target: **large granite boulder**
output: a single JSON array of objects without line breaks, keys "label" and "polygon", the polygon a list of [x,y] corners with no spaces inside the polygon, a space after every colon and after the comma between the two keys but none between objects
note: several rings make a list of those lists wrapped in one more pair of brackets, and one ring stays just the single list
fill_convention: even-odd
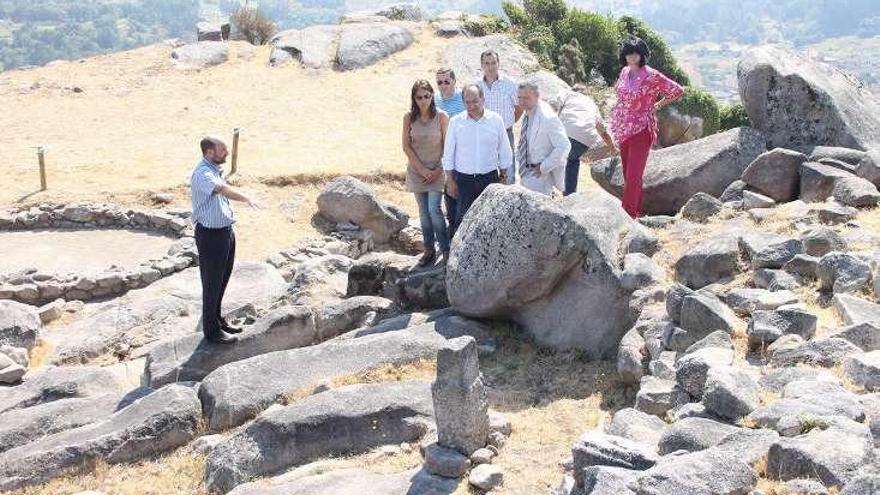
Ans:
[{"label": "large granite boulder", "polygon": [[406,212],[397,206],[385,203],[363,182],[350,176],[343,176],[335,179],[328,183],[317,198],[319,213],[326,218],[337,223],[344,222],[350,222],[373,232],[376,243],[386,243],[401,230],[408,225],[409,218]]},{"label": "large granite boulder", "polygon": [[183,69],[202,69],[222,64],[226,62],[229,58],[229,47],[228,43],[219,41],[200,41],[195,43],[187,44],[173,50],[171,55],[174,60],[176,67]]},{"label": "large granite boulder", "polygon": [[794,200],[798,197],[800,182],[800,167],[807,159],[806,155],[799,152],[781,148],[775,148],[758,156],[743,172],[742,179],[745,183],[778,202],[786,202]]},{"label": "large granite boulder", "polygon": [[313,315],[309,308],[298,306],[277,308],[258,322],[243,331],[235,345],[229,346],[218,345],[205,341],[201,334],[194,334],[163,342],[153,348],[148,355],[145,367],[146,381],[152,388],[158,388],[169,383],[191,381],[200,381],[211,372],[223,365],[265,353],[310,345],[319,340]]},{"label": "large granite boulder", "polygon": [[737,69],[740,95],[752,125],[766,133],[768,147],[802,148],[812,145],[836,146],[864,150],[875,146],[880,140],[880,105],[871,93],[843,73],[827,65],[807,59],[789,50],[773,46],[763,46],[750,49],[740,62]]},{"label": "large granite boulder", "polygon": [[0,414],[0,452],[8,450],[37,440],[48,435],[101,421],[118,410],[127,406],[133,401],[146,395],[152,391],[146,388],[139,388],[131,392],[111,391],[99,395],[84,397],[75,397],[43,403],[21,409],[14,409]]},{"label": "large granite boulder", "polygon": [[229,494],[232,495],[449,495],[456,491],[459,480],[432,475],[424,468],[416,468],[393,474],[380,474],[361,469],[351,468],[313,474],[292,478],[284,474],[274,479],[257,481],[240,485]]},{"label": "large granite boulder", "polygon": [[206,469],[206,483],[209,490],[227,491],[255,477],[274,473],[330,455],[361,453],[382,445],[416,441],[426,432],[427,426],[417,419],[430,419],[433,414],[430,386],[427,382],[407,382],[352,385],[314,395],[283,408],[266,412],[245,428],[217,446],[208,457]]},{"label": "large granite boulder", "polygon": [[[136,358],[145,355],[145,346],[168,338],[188,336],[200,331],[201,301],[201,287],[198,267],[193,267],[164,278],[144,288],[131,291],[122,297],[105,302],[87,305],[80,319],[60,332],[45,333],[44,337],[54,348],[51,357],[52,362],[58,364],[73,364],[86,363],[104,354]],[[235,265],[221,308],[224,314],[250,304],[256,307],[267,306],[283,295],[287,285],[279,272],[268,263],[240,262]]]},{"label": "large granite boulder", "polygon": [[343,71],[359,69],[366,67],[380,60],[409,46],[414,40],[412,33],[403,26],[389,23],[356,23],[340,25],[339,45],[336,55],[336,68]]},{"label": "large granite boulder", "polygon": [[10,300],[1,300],[0,305],[0,345],[8,345],[29,350],[33,348],[39,335],[42,324],[38,313],[35,307]]},{"label": "large granite boulder", "polygon": [[311,392],[318,386],[339,377],[354,375],[385,365],[400,365],[424,359],[434,359],[439,349],[446,341],[446,337],[437,332],[433,324],[424,324],[403,330],[367,335],[355,338],[334,340],[311,346],[259,355],[222,366],[208,375],[203,381],[199,392],[209,428],[216,431],[239,425],[275,403],[286,401],[288,397]]},{"label": "large granite boulder", "polygon": [[63,474],[66,469],[78,467],[89,461],[100,459],[110,463],[130,462],[158,455],[185,444],[195,437],[201,420],[201,405],[194,389],[172,384],[139,400],[99,422],[47,436],[35,441],[0,454],[0,490],[10,490],[43,482]]},{"label": "large granite boulder", "polygon": [[49,367],[30,373],[20,385],[13,387],[0,387],[0,413],[27,408],[59,400],[71,398],[91,397],[122,389],[124,385],[119,378],[106,368],[87,366],[79,367]]},{"label": "large granite boulder", "polygon": [[270,65],[277,66],[296,60],[306,67],[315,69],[330,68],[334,64],[341,25],[316,25],[300,29],[292,29],[283,31],[275,35],[271,40],[272,50],[270,56]]},{"label": "large granite boulder", "polygon": [[[732,182],[738,180],[748,165],[766,150],[764,134],[751,128],[743,127],[716,134],[687,143],[658,150],[650,155],[643,179],[644,193],[643,211],[647,215],[674,215],[695,193],[702,192],[718,198]],[[591,176],[602,188],[620,197],[623,190],[623,178],[622,165],[618,156],[594,162],[591,166]]]},{"label": "large granite boulder", "polygon": [[558,349],[579,348],[595,358],[609,358],[616,355],[618,342],[635,320],[629,309],[630,294],[621,283],[619,242],[633,225],[614,198],[603,194],[571,195],[558,202],[523,188],[492,185],[485,191],[468,212],[453,241],[447,272],[447,294],[453,307],[462,314],[478,317],[508,317],[517,322],[542,345]]}]

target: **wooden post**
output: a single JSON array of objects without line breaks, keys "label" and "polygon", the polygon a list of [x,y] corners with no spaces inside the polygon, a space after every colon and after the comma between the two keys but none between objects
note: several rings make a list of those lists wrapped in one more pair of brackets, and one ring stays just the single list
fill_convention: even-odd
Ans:
[{"label": "wooden post", "polygon": [[37,148],[41,186],[41,191],[47,190],[47,184],[45,162],[45,148],[41,146]]},{"label": "wooden post", "polygon": [[231,168],[230,175],[236,174],[237,169],[238,147],[240,132],[240,128],[235,128],[234,131],[232,148],[231,157]]}]

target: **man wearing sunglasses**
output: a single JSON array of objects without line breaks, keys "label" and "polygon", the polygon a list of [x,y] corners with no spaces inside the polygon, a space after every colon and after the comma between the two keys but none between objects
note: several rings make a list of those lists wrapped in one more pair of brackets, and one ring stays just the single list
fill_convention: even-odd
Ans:
[{"label": "man wearing sunglasses", "polygon": [[[450,118],[464,111],[465,107],[461,91],[457,90],[456,85],[456,77],[454,71],[449,68],[441,68],[436,73],[436,81],[439,91],[435,95],[435,101],[436,107],[446,112]],[[457,227],[456,218],[456,214],[457,200],[444,191],[444,201],[448,226],[448,235],[451,242]]]}]

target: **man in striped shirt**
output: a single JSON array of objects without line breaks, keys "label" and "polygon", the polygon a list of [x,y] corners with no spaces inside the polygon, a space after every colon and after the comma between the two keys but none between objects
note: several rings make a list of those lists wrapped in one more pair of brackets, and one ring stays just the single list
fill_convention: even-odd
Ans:
[{"label": "man in striped shirt", "polygon": [[[502,118],[507,134],[511,149],[511,153],[515,155],[513,127],[523,113],[518,101],[518,85],[514,80],[500,73],[500,59],[498,53],[493,50],[486,50],[481,55],[480,59],[483,76],[478,82],[484,95],[485,103],[485,108],[499,114]],[[504,183],[512,185],[515,181],[515,158],[509,169],[501,171],[501,178]]]},{"label": "man in striped shirt", "polygon": [[229,335],[240,333],[241,329],[229,325],[221,316],[222,300],[234,265],[235,249],[235,236],[232,228],[234,213],[229,200],[242,201],[255,208],[261,209],[262,205],[228,185],[222,177],[220,165],[224,163],[228,153],[226,145],[218,139],[207,137],[200,142],[203,158],[194,169],[190,183],[192,196],[193,222],[195,226],[195,238],[199,256],[199,266],[202,289],[202,329],[206,340],[214,343],[227,344],[235,342],[236,338]]}]

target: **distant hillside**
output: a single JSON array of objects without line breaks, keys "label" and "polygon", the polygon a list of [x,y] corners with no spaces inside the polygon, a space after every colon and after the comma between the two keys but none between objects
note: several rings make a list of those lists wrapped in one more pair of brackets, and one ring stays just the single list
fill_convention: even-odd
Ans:
[{"label": "distant hillside", "polygon": [[193,34],[198,19],[199,7],[197,0],[0,0],[0,70],[30,65],[41,65],[57,59],[73,59],[96,54],[114,52],[147,45],[168,38]]},{"label": "distant hillside", "polygon": [[880,34],[880,4],[875,0],[842,0],[828,1],[806,0],[783,0],[772,2],[761,0],[568,0],[568,4],[589,10],[619,14],[634,14],[662,33],[668,42],[681,44],[708,41],[718,42],[729,41],[751,44],[784,42],[799,46],[817,43],[825,39],[844,36],[872,37]]}]

